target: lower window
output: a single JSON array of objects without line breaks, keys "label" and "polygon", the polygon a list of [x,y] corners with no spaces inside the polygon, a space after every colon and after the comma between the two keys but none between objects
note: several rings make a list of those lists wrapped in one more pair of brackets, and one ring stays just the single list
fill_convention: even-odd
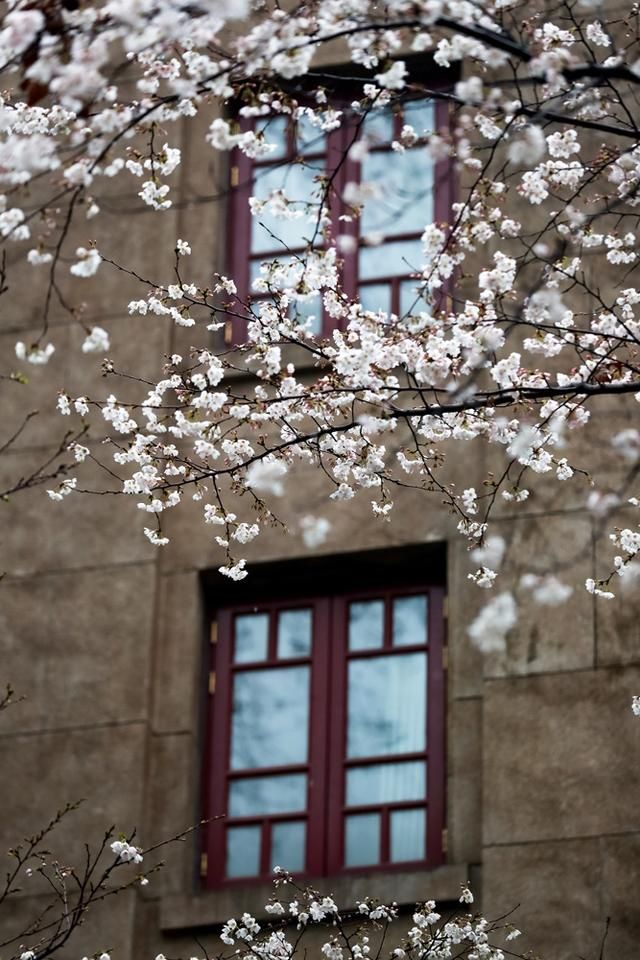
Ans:
[{"label": "lower window", "polygon": [[443,860],[444,775],[443,588],[427,587],[222,608],[218,610],[210,687],[208,759],[205,772],[206,816],[213,818],[206,830],[207,885],[268,879],[277,865],[299,875],[319,876],[349,871],[437,865]]}]

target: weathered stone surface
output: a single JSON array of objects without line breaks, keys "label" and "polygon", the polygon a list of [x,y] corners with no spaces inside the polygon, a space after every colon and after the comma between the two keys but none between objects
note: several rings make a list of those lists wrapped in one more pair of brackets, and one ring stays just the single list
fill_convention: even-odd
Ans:
[{"label": "weathered stone surface", "polygon": [[[508,921],[523,932],[523,936],[508,946],[520,956],[530,949],[534,956],[562,960],[574,960],[578,957],[598,958],[600,942],[605,928],[606,914],[601,895],[602,890],[601,863],[598,839],[491,847],[484,850],[482,910],[490,917],[508,916]],[[633,960],[635,953],[611,954],[617,960]]]},{"label": "weathered stone surface", "polygon": [[155,567],[152,563],[111,568],[19,578],[5,578],[0,584],[0,641],[4,674],[25,701],[2,716],[2,733],[41,731],[116,721],[122,723],[143,719],[146,715],[149,680],[149,657],[153,619]]},{"label": "weathered stone surface", "polygon": [[[510,523],[496,524],[493,532],[503,536],[507,544],[504,573],[498,581],[499,589],[513,589],[518,605],[518,621],[507,637],[507,648],[505,655],[491,654],[485,658],[484,676],[500,676],[583,669],[593,667],[595,655],[594,630],[594,599],[583,587],[585,580],[593,574],[591,521],[588,517],[571,513],[527,518]],[[558,606],[543,606],[535,600],[530,590],[522,586],[520,578],[529,572],[537,575],[554,574],[563,583],[574,588],[568,600]],[[486,593],[475,588],[486,603]]]},{"label": "weathered stone surface", "polygon": [[[142,531],[146,520],[137,509],[134,497],[110,494],[81,496],[73,494],[60,503],[49,501],[45,488],[57,485],[57,481],[17,492],[8,503],[3,503],[0,518],[0,543],[2,551],[2,569],[14,575],[24,575],[40,571],[110,566],[121,563],[144,562],[157,557],[157,549],[150,545]],[[42,466],[55,451],[49,448],[35,451],[3,454],[0,464],[0,489]],[[102,471],[87,461],[83,465],[83,486],[87,489],[102,491],[116,489],[116,484]]]},{"label": "weathered stone surface", "polygon": [[[135,955],[133,951],[133,938],[136,891],[127,891],[108,898],[91,906],[85,915],[83,923],[76,927],[68,944],[62,946],[60,956],[97,956],[107,950],[119,960],[130,960]],[[3,904],[3,940],[20,934],[54,901],[50,891],[47,895],[17,897]],[[35,949],[39,937],[31,935],[27,937],[20,937],[17,943]],[[60,904],[45,916],[45,924],[60,914]],[[20,952],[15,944],[6,948],[8,956]]]},{"label": "weathered stone surface", "polygon": [[483,734],[483,795],[484,843],[489,845],[640,830],[640,809],[636,801],[640,785],[640,744],[637,733],[637,721],[629,708],[632,695],[640,688],[640,670],[630,667],[625,670],[607,669],[489,682],[485,686]]},{"label": "weathered stone surface", "polygon": [[3,736],[0,740],[0,808],[4,812],[0,821],[0,850],[7,850],[22,838],[38,831],[68,802],[83,801],[78,810],[66,816],[45,845],[64,862],[72,862],[77,857],[82,859],[84,842],[94,847],[100,843],[107,829],[115,825],[118,831],[128,831],[141,826],[141,840],[144,844],[142,796],[145,744],[145,733],[143,723],[66,730],[61,732]]},{"label": "weathered stone surface", "polygon": [[[201,760],[197,747],[197,739],[187,733],[154,735],[150,737],[148,777],[146,785],[145,820],[149,844],[168,840],[195,826],[201,817],[199,789],[201,774]],[[168,845],[164,852],[168,866],[153,877],[153,887],[147,889],[152,896],[180,893],[192,889],[199,852],[198,848],[199,836],[198,831],[193,831],[184,840]]]},{"label": "weathered stone surface", "polygon": [[196,731],[200,719],[199,708],[201,694],[204,688],[203,679],[208,669],[208,645],[204,643],[208,629],[202,607],[202,592],[198,572],[188,572],[164,575],[160,579],[158,597],[157,642],[155,654],[152,717],[153,731],[160,732]]},{"label": "weathered stone surface", "polygon": [[449,721],[447,735],[448,752],[447,757],[447,796],[448,860],[453,863],[479,863],[482,857],[482,702],[480,698],[454,701],[450,703],[448,714]]}]

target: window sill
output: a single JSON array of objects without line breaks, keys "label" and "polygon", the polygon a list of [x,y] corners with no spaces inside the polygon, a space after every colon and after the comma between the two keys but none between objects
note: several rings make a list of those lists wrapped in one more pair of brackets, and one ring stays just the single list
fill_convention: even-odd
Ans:
[{"label": "window sill", "polygon": [[[468,882],[468,868],[466,864],[443,865],[431,871],[395,872],[391,873],[377,872],[345,875],[331,878],[320,878],[312,883],[322,891],[332,895],[342,910],[354,907],[355,901],[369,897],[386,902],[396,901],[400,905],[411,905],[431,898],[438,902],[458,900],[462,886]],[[163,931],[175,931],[220,925],[246,911],[258,918],[265,917],[264,906],[274,891],[272,883],[205,891],[196,895],[173,895],[162,898],[160,905],[160,926]]]}]

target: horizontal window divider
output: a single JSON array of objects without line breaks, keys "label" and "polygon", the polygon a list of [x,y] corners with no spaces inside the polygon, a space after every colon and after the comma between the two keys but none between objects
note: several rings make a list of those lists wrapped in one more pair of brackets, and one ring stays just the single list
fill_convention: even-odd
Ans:
[{"label": "horizontal window divider", "polygon": [[228,826],[241,826],[258,825],[269,822],[279,822],[283,821],[290,822],[306,822],[308,818],[308,814],[303,810],[296,810],[290,812],[263,814],[255,814],[243,816],[234,816],[228,815],[224,818],[225,822]]},{"label": "horizontal window divider", "polygon": [[357,659],[366,659],[378,656],[399,655],[406,653],[424,652],[428,651],[429,644],[422,644],[418,645],[396,645],[382,646],[360,650],[347,650],[348,660]]},{"label": "horizontal window divider", "polygon": [[429,751],[425,750],[401,754],[397,753],[362,757],[346,757],[343,765],[347,768],[392,763],[427,760]]},{"label": "horizontal window divider", "polygon": [[301,763],[299,764],[257,767],[228,770],[226,776],[230,779],[278,775],[285,774],[307,773],[309,770],[309,763]]},{"label": "horizontal window divider", "polygon": [[356,815],[362,813],[378,813],[385,814],[396,810],[415,809],[427,809],[429,804],[427,798],[419,798],[410,800],[396,801],[383,803],[361,804],[350,806],[343,806],[343,813],[347,815]]},{"label": "horizontal window divider", "polygon": [[295,658],[289,657],[280,659],[272,658],[259,661],[241,662],[231,664],[231,670],[234,672],[244,672],[262,669],[278,667],[299,666],[309,665],[312,661],[312,657],[307,655]]}]

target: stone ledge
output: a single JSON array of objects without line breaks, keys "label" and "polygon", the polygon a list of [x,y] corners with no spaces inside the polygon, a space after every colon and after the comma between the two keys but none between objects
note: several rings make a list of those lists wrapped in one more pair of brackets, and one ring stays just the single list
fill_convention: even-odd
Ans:
[{"label": "stone ledge", "polygon": [[[466,864],[444,865],[432,871],[416,871],[405,873],[396,871],[355,874],[317,880],[320,889],[332,895],[343,911],[355,906],[355,901],[367,897],[377,898],[385,902],[394,900],[400,905],[412,904],[430,899],[452,902],[458,899],[462,885],[467,883],[469,870]],[[194,895],[173,895],[162,898],[160,902],[160,928],[167,932],[219,925],[246,911],[259,918],[264,916],[264,905],[273,893],[272,883],[229,887]]]}]

